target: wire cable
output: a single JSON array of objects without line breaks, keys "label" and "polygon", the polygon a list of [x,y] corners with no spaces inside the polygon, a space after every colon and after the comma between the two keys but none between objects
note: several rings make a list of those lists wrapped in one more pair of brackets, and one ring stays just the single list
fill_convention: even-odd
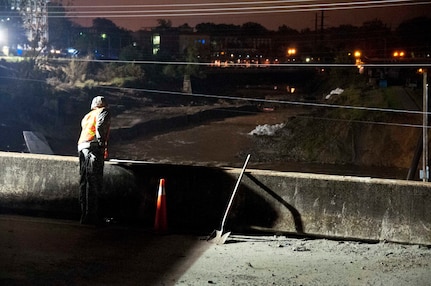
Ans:
[{"label": "wire cable", "polygon": [[[53,58],[49,60],[68,62],[70,61],[85,62],[114,63],[135,64],[169,65],[182,65],[205,66],[209,67],[214,66],[214,63],[208,62],[173,61],[165,61],[129,60],[112,60],[108,59],[104,60],[90,59],[82,59],[78,58],[74,59],[57,58]],[[358,67],[358,65],[354,63],[336,63],[314,62],[307,63],[295,62],[291,62],[287,63],[274,63],[254,64],[256,68],[260,66],[261,68],[270,67],[274,68],[281,67],[287,68],[292,67],[312,68],[335,67],[345,68],[348,67]],[[431,67],[431,59],[422,59],[422,62],[414,62],[393,61],[390,63],[364,63],[359,66],[363,67],[405,67],[403,68],[411,67],[418,68]],[[234,68],[241,68],[249,65],[245,63],[237,63],[229,63],[229,67]]]},{"label": "wire cable", "polygon": [[[300,106],[322,108],[332,108],[356,110],[376,112],[384,112],[404,114],[424,115],[422,111],[385,108],[356,106],[329,104],[308,102],[281,100],[274,100],[244,97],[221,95],[215,95],[196,93],[187,93],[175,91],[158,90],[137,88],[130,88],[96,85],[95,87],[103,89],[121,91],[130,91],[142,93],[165,94],[183,96],[189,96],[203,98],[220,99],[232,101],[242,101],[262,103],[269,103],[285,105]],[[325,118],[328,120],[344,122],[351,122],[373,124],[387,125],[405,127],[412,127],[419,128],[424,126],[412,124],[389,123],[385,122],[367,121],[351,120],[331,118]],[[27,79],[15,77],[10,77],[0,76],[0,78],[11,80],[16,80],[36,82],[47,84],[46,81],[35,79]],[[324,120],[324,117],[317,117]],[[431,115],[431,111],[426,114]],[[316,117],[306,117],[315,119]],[[431,128],[430,126],[426,128]]]},{"label": "wire cable", "polygon": [[[321,4],[317,7],[314,5],[295,5],[267,6],[237,7],[232,7],[204,8],[192,9],[188,8],[180,7],[182,9],[172,9],[152,10],[132,11],[128,10],[124,10],[102,11],[104,13],[134,13],[138,12],[153,13],[158,13],[162,12],[169,13],[177,13],[178,11],[197,12],[210,12],[227,11],[225,10],[234,11],[261,10],[287,9],[288,10],[296,9],[317,8],[320,10],[327,8],[333,8],[340,7],[344,8],[355,7],[353,8],[362,7],[374,7],[374,5],[385,7],[384,5],[390,5],[407,4],[412,5],[411,0],[400,0],[396,1],[368,1],[340,3]],[[94,11],[90,11],[87,10],[83,11],[77,11],[71,12],[74,14],[87,14],[96,12]],[[124,9],[124,5],[122,8]],[[55,11],[52,13],[56,13]]]},{"label": "wire cable", "polygon": [[[431,4],[428,1],[422,2],[407,0],[384,0],[380,1],[361,1],[333,3],[290,5],[238,7],[227,7],[209,8],[191,9],[179,6],[184,9],[143,10],[139,11],[134,10],[96,11],[75,11],[71,10],[67,11],[68,15],[54,15],[58,13],[64,14],[64,12],[51,12],[48,17],[62,17],[83,18],[106,17],[114,18],[133,17],[173,17],[196,16],[210,16],[252,14],[261,14],[295,12],[342,10],[351,9],[379,8],[390,7],[394,7]],[[91,7],[103,8],[106,6],[75,6],[80,8]],[[136,8],[134,5],[130,8]],[[125,6],[120,6],[124,9]],[[118,6],[114,5],[113,8]]]},{"label": "wire cable", "polygon": [[[376,121],[370,121],[358,120],[340,119],[324,117],[319,117],[305,116],[300,115],[295,117],[308,119],[319,120],[323,120],[341,122],[352,123],[371,124],[389,126],[406,127],[411,128],[409,127],[416,128],[423,128],[423,125],[419,124],[401,123],[395,123]],[[431,125],[426,128],[431,129]]]},{"label": "wire cable", "polygon": [[[330,104],[307,102],[280,100],[261,99],[257,98],[244,97],[221,95],[216,95],[193,93],[191,94],[182,92],[172,91],[155,90],[149,89],[127,88],[122,88],[103,86],[99,86],[100,88],[109,89],[124,89],[141,92],[148,93],[154,93],[174,95],[189,96],[205,98],[221,99],[226,100],[245,101],[263,103],[273,103],[290,105],[299,106],[316,107],[323,108],[336,108],[367,111],[384,112],[407,114],[419,114],[421,115],[425,113],[421,111],[386,108],[370,107],[356,106],[342,105]],[[431,114],[429,111],[428,114]]]}]

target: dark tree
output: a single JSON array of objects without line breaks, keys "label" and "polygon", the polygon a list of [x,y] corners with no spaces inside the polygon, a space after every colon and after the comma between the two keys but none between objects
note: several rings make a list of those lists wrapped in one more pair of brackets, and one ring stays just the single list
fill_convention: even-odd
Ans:
[{"label": "dark tree", "polygon": [[95,48],[99,50],[103,53],[104,57],[113,58],[118,58],[122,48],[130,45],[132,41],[130,31],[120,28],[114,23],[111,20],[103,18],[97,18],[93,20],[93,25],[92,27],[94,32],[93,36],[95,44]]},{"label": "dark tree", "polygon": [[398,44],[399,48],[405,47],[410,55],[414,57],[425,57],[431,49],[431,18],[427,17],[419,17],[404,22],[400,24],[396,31],[396,33],[399,38],[399,42]]},{"label": "dark tree", "polygon": [[267,35],[269,32],[265,27],[258,23],[250,22],[246,22],[248,23],[244,23],[241,27],[241,31],[243,35],[249,35],[253,36],[262,35]]},{"label": "dark tree", "polygon": [[49,45],[58,49],[65,48],[72,46],[74,41],[73,37],[74,33],[73,32],[73,28],[74,24],[66,17],[66,12],[64,8],[61,4],[57,4],[53,5],[48,5],[48,14],[53,16],[48,19],[49,30],[49,34],[48,45]]}]

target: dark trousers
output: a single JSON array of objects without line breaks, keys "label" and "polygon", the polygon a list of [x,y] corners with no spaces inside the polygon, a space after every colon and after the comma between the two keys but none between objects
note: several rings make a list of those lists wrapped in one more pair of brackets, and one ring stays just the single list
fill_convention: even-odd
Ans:
[{"label": "dark trousers", "polygon": [[79,151],[80,179],[79,189],[80,187],[79,199],[81,207],[81,224],[96,224],[99,222],[98,203],[98,199],[103,187],[103,174],[104,164],[103,149],[97,147],[93,148],[85,149]]}]

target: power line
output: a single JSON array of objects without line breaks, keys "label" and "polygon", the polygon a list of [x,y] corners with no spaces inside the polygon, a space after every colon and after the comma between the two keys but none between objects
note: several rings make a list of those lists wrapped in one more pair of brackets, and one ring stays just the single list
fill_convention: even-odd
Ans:
[{"label": "power line", "polygon": [[[394,113],[403,114],[424,115],[422,111],[387,108],[357,106],[330,104],[309,102],[282,100],[274,100],[235,96],[223,95],[216,95],[196,93],[191,94],[182,92],[174,91],[159,90],[136,88],[130,88],[106,86],[96,86],[95,87],[106,89],[113,89],[119,91],[130,91],[143,93],[164,94],[183,96],[189,96],[201,98],[206,98],[219,99],[234,101],[242,101],[262,103],[268,103],[286,105],[311,107],[322,108],[333,108],[366,111],[377,112]],[[331,118],[327,118],[327,120],[340,121],[344,121],[361,123],[400,126],[407,127],[424,127],[420,125],[408,124],[389,123],[373,121],[365,121],[351,120]],[[8,77],[0,76],[0,78],[11,80],[29,81],[47,84],[45,80],[18,78],[20,77]],[[426,114],[431,115],[431,111]]]},{"label": "power line", "polygon": [[[429,1],[423,2],[403,0],[361,1],[349,2],[289,5],[256,6],[244,7],[228,7],[235,5],[260,5],[288,3],[313,2],[319,2],[317,1],[307,0],[309,1],[262,1],[227,3],[176,4],[137,5],[87,6],[67,6],[75,8],[134,8],[157,7],[194,7],[203,6],[207,7],[221,5],[226,5],[224,7],[197,9],[187,9],[186,13],[184,9],[166,9],[149,11],[145,10],[139,11],[126,11],[122,10],[112,11],[68,11],[67,13],[77,16],[49,16],[52,17],[86,17],[91,18],[104,16],[96,13],[114,14],[106,17],[149,17],[172,16],[194,16],[221,15],[267,13],[282,13],[329,10],[339,10],[392,7],[396,7],[418,5],[427,5],[431,4]],[[423,112],[406,110],[339,105],[305,102],[273,100],[216,95],[200,94],[187,94],[179,92],[155,90],[143,89],[134,89],[132,90],[149,93],[163,93],[220,99],[231,100],[237,100],[267,103],[272,103],[330,108],[339,108],[383,112],[387,112],[417,114],[423,114]],[[286,64],[281,63],[276,65],[269,65],[267,66],[288,67],[355,67],[355,64],[290,63]],[[197,65],[208,66],[212,63],[176,62],[144,61],[111,61],[101,60],[97,62],[136,63],[134,64]],[[431,63],[394,63],[392,64],[363,64],[364,67],[430,67]],[[51,14],[64,13],[66,12],[49,12]],[[244,66],[244,64],[233,64],[233,66]],[[111,88],[113,87],[98,86],[101,88]],[[95,62],[98,60],[91,60]]]},{"label": "power line", "polygon": [[[274,100],[264,99],[245,97],[222,95],[215,95],[195,93],[190,94],[182,92],[174,91],[159,90],[136,88],[132,88],[100,86],[95,87],[106,89],[124,90],[138,92],[147,93],[176,95],[218,99],[240,101],[246,101],[262,103],[272,103],[289,105],[302,106],[312,107],[329,108],[336,108],[356,110],[379,112],[384,112],[406,114],[425,114],[421,111],[384,108],[372,107],[356,106],[342,105],[330,104],[307,102],[296,101],[280,100]],[[10,77],[0,76],[0,78],[11,80],[16,80],[38,82],[46,84],[46,81],[42,80],[34,79],[28,79],[16,77]],[[431,116],[431,111],[427,113]]]},{"label": "power line", "polygon": [[[50,12],[49,17],[85,18],[104,17],[116,18],[133,17],[173,17],[196,16],[210,16],[256,14],[287,13],[296,12],[326,11],[337,10],[376,8],[395,7],[430,4],[429,0],[425,2],[420,2],[408,0],[383,0],[381,1],[361,1],[333,3],[311,4],[267,6],[235,7],[202,8],[198,9],[173,9],[151,10],[137,10],[93,11],[75,11],[71,10],[67,11],[68,16],[63,14],[66,12]],[[77,6],[75,7],[87,8],[85,7],[105,8],[105,6]],[[107,7],[123,8],[128,6],[106,6]],[[129,8],[137,8],[133,6]],[[63,15],[55,15],[59,13]]]},{"label": "power line", "polygon": [[[189,7],[200,7],[197,10],[206,10],[209,8],[202,9],[201,7],[215,6],[219,6],[219,8],[211,8],[217,10],[232,6],[251,6],[244,8],[239,9],[268,8],[303,8],[312,7],[316,8],[342,6],[351,6],[368,5],[379,4],[383,5],[404,3],[408,3],[412,4],[419,3],[418,1],[410,0],[384,0],[362,1],[357,1],[337,2],[329,1],[329,3],[320,3],[325,1],[307,0],[280,0],[278,1],[262,1],[240,2],[229,2],[207,3],[184,3],[178,4],[174,3],[170,4],[145,4],[133,5],[135,4],[127,5],[91,5],[77,6],[73,5],[67,6],[52,6],[50,7],[78,8],[90,9],[93,8],[113,8],[117,9],[132,8],[155,8],[170,7],[168,8],[176,7],[183,8],[178,10],[190,9]],[[315,4],[308,4],[292,5],[292,3],[297,3],[300,2],[319,2]],[[268,4],[284,4],[283,3],[288,5],[277,6]],[[260,5],[258,6],[252,6],[253,5]]]},{"label": "power line", "polygon": [[[71,60],[72,59],[53,58],[52,61],[64,61],[89,62],[112,63],[121,63],[126,64],[130,63],[135,64],[168,65],[186,65],[205,66],[210,67],[214,65],[213,63],[207,62],[174,61],[160,61],[138,60],[108,60],[86,59],[79,59],[79,58]],[[326,67],[336,67],[340,68],[353,67],[357,67],[356,63],[328,63],[320,62],[312,63],[308,63],[288,62],[290,63],[264,64],[259,64],[260,67],[271,67],[273,68],[282,67],[286,68],[291,67],[300,67],[304,68],[309,67],[319,67],[317,68]],[[361,67],[401,67],[408,68],[412,67],[417,68],[431,67],[431,61],[424,62],[410,63],[403,62],[381,63],[365,63],[361,64]],[[248,64],[240,63],[232,63],[228,64],[233,68],[238,67],[244,67]]]},{"label": "power line", "polygon": [[307,102],[294,101],[280,100],[274,100],[264,99],[245,97],[231,96],[221,95],[215,95],[192,93],[192,94],[174,91],[168,91],[147,89],[133,88],[121,88],[115,87],[99,86],[100,88],[109,89],[125,90],[141,92],[148,93],[154,93],[174,95],[189,96],[205,98],[221,99],[225,100],[246,101],[262,103],[273,103],[289,105],[300,106],[327,108],[336,108],[367,111],[382,112],[396,113],[405,114],[418,114],[422,115],[425,114],[421,111],[384,108],[372,107],[354,106],[342,105],[330,104]]},{"label": "power line", "polygon": [[52,6],[55,7],[63,7],[70,8],[68,7],[79,8],[101,8],[99,7],[108,8],[140,8],[163,7],[191,7],[214,6],[232,6],[237,5],[235,6],[248,5],[261,5],[276,4],[285,3],[290,4],[288,3],[305,2],[322,2],[317,0],[267,0],[269,1],[264,1],[228,2],[201,3],[181,3],[159,4],[137,4],[115,5],[72,5],[64,6],[66,5],[58,6]]},{"label": "power line", "polygon": [[[301,116],[295,116],[295,117],[308,119],[319,120],[323,120],[339,122],[354,123],[368,124],[381,125],[393,126],[404,127],[423,128],[423,125],[421,124],[398,123],[385,122],[377,121],[370,121],[358,120],[340,119],[324,117],[319,117],[305,116],[299,115]],[[426,128],[431,129],[431,125]]]}]

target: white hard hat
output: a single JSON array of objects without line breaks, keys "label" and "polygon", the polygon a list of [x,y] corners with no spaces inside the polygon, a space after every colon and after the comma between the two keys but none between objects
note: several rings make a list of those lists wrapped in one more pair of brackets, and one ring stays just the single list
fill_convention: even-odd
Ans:
[{"label": "white hard hat", "polygon": [[93,109],[101,107],[107,107],[107,104],[105,98],[102,96],[97,96],[93,98],[91,105],[91,109]]}]

